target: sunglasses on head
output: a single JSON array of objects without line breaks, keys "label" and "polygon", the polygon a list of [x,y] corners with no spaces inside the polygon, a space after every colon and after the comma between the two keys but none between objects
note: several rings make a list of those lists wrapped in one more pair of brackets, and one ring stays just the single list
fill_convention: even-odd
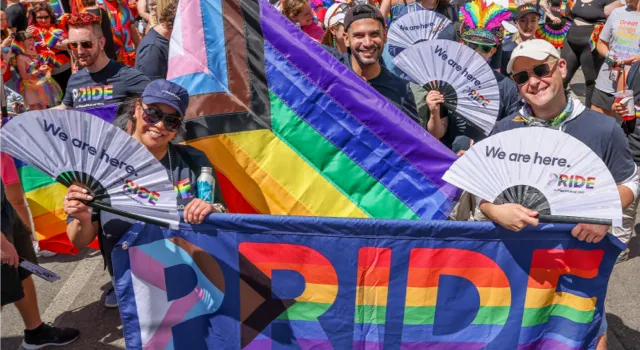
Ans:
[{"label": "sunglasses on head", "polygon": [[84,41],[69,42],[67,45],[70,50],[75,51],[77,50],[79,46],[83,48],[84,49],[90,49],[94,47],[94,42],[90,40],[86,40]]},{"label": "sunglasses on head", "polygon": [[471,42],[466,42],[467,46],[475,51],[479,52],[483,54],[489,54],[493,50],[495,46],[489,45],[479,44]]},{"label": "sunglasses on head", "polygon": [[143,109],[143,119],[147,124],[152,125],[156,124],[162,120],[164,123],[164,129],[170,132],[176,132],[181,125],[182,119],[179,115],[166,114],[152,107],[148,107]]},{"label": "sunglasses on head", "polygon": [[535,66],[529,71],[523,71],[516,73],[512,74],[512,78],[516,84],[520,86],[525,84],[529,81],[530,77],[530,72],[538,78],[543,78],[549,76],[552,72],[557,64],[557,59],[551,67],[551,62],[546,62]]}]

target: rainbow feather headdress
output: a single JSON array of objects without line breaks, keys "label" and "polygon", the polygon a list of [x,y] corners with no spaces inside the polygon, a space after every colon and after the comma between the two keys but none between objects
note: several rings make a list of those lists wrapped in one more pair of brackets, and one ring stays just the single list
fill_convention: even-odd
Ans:
[{"label": "rainbow feather headdress", "polygon": [[488,44],[497,45],[502,40],[503,34],[502,22],[511,20],[513,15],[509,10],[495,3],[489,5],[481,0],[475,0],[468,3],[460,10],[461,32],[461,36],[464,40],[474,42],[480,44]]}]

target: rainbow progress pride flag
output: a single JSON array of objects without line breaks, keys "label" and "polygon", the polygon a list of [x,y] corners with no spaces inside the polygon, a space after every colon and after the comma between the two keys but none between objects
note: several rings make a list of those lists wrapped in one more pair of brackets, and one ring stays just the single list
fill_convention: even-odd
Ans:
[{"label": "rainbow progress pride flag", "polygon": [[581,242],[570,235],[572,225],[543,225],[516,233],[495,227],[492,223],[295,217],[289,216],[211,214],[203,225],[182,225],[178,231],[164,230],[151,225],[136,225],[123,237],[113,253],[116,286],[127,349],[242,349],[247,350],[304,349],[404,350],[425,349],[464,349],[565,350],[594,349],[604,313],[604,303],[610,274],[622,244],[612,235],[596,244]]},{"label": "rainbow progress pride flag", "polygon": [[352,217],[356,218],[445,219],[455,203],[458,190],[440,178],[456,158],[454,154],[351,71],[282,16],[267,1],[245,0],[182,0],[179,4],[170,46],[168,79],[187,87],[191,97],[183,141],[206,152],[215,167],[225,200],[231,212],[310,216]]}]

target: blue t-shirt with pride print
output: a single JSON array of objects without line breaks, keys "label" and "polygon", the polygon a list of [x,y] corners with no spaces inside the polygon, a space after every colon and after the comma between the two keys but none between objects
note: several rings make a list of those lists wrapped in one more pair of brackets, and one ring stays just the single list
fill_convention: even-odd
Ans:
[{"label": "blue t-shirt with pride print", "polygon": [[102,70],[92,73],[88,72],[86,68],[79,71],[71,76],[69,80],[63,102],[64,105],[74,108],[83,108],[98,107],[104,105],[121,103],[129,97],[136,96],[141,96],[144,90],[150,81],[144,74],[133,68],[113,60],[111,60]]}]

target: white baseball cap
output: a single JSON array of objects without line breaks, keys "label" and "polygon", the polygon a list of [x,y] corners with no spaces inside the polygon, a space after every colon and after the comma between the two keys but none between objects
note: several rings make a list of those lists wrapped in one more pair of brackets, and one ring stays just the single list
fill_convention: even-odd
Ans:
[{"label": "white baseball cap", "polygon": [[550,56],[557,58],[560,58],[558,51],[552,44],[545,40],[539,39],[533,39],[522,42],[513,51],[507,66],[507,73],[511,75],[513,64],[518,57],[527,57],[532,59],[541,61]]},{"label": "white baseball cap", "polygon": [[338,23],[344,23],[344,20],[346,12],[347,11],[343,9],[349,5],[347,5],[342,3],[336,2],[328,8],[324,18],[324,25],[326,29]]}]

